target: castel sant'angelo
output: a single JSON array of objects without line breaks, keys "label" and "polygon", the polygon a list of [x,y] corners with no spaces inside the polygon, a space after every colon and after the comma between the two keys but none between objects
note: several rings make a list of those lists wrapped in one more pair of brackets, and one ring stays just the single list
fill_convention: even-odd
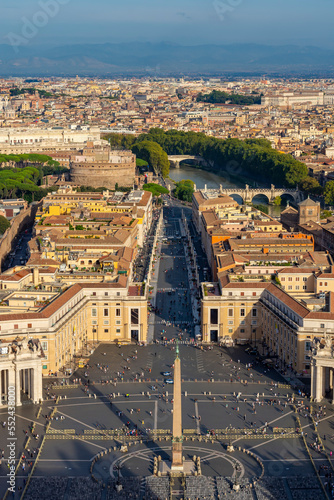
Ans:
[{"label": "castel sant'angelo", "polygon": [[136,157],[131,151],[117,150],[112,150],[108,144],[98,144],[88,141],[85,147],[76,155],[71,156],[70,169],[70,173],[71,181],[78,185],[82,185],[91,186],[95,188],[103,186],[109,189],[114,189],[117,182],[119,186],[132,187],[134,181],[136,166]]}]

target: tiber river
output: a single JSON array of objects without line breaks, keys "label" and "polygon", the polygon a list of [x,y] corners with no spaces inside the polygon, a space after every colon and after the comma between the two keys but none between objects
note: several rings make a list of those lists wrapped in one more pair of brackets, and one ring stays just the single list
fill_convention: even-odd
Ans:
[{"label": "tiber river", "polygon": [[[203,189],[206,184],[208,189],[219,189],[219,185],[222,184],[223,188],[245,188],[245,182],[238,182],[236,178],[231,179],[227,172],[222,176],[197,168],[189,166],[181,163],[180,168],[171,168],[169,174],[171,179],[177,182],[182,180],[191,179],[196,185],[196,189]],[[279,217],[282,207],[273,206],[269,205],[269,215]],[[257,195],[253,202],[255,204],[268,204],[268,199],[264,196]],[[236,196],[232,196],[238,203],[242,203],[240,197]]]}]

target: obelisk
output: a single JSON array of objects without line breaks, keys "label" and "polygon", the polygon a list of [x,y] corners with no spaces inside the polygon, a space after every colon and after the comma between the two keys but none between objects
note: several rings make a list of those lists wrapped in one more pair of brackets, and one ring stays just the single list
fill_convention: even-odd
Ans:
[{"label": "obelisk", "polygon": [[182,444],[183,440],[182,429],[182,415],[181,392],[181,362],[179,356],[179,347],[177,341],[176,346],[176,356],[174,364],[174,382],[173,405],[173,427],[172,450],[172,458],[171,471],[178,471],[183,470],[183,455]]}]

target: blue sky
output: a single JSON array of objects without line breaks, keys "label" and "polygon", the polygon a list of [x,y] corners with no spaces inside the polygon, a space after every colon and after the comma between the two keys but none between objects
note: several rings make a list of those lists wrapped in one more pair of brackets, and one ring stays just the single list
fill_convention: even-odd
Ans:
[{"label": "blue sky", "polygon": [[334,48],[334,42],[332,32],[332,21],[334,17],[334,0],[143,0],[44,0],[3,0],[1,7],[0,30],[0,43],[6,43],[6,35],[10,33],[21,34],[27,20],[34,23],[42,9],[41,5],[56,1],[56,14],[42,17],[42,24],[29,42],[35,45],[61,45],[69,43],[92,43],[146,41],[156,42],[164,41],[187,44],[215,43],[219,44],[234,43],[288,44],[311,45]]}]

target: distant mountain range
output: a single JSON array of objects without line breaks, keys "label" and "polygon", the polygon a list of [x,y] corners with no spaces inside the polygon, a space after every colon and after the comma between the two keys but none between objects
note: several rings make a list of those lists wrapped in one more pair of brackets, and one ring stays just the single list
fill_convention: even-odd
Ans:
[{"label": "distant mountain range", "polygon": [[169,43],[131,43],[84,44],[61,46],[50,48],[27,46],[18,47],[15,52],[11,45],[0,44],[0,76],[46,76],[67,75],[93,76],[144,75],[161,77],[169,75],[214,75],[220,74],[225,76],[229,74],[260,75],[264,73],[269,75],[314,76],[334,76],[334,50],[315,47],[301,47],[293,45],[271,46],[252,44],[210,45],[186,46]]}]

